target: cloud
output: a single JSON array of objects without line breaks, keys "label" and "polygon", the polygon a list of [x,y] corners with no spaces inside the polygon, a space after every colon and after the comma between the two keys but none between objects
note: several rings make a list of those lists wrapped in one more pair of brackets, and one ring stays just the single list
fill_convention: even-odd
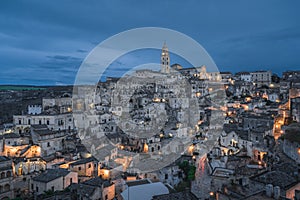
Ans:
[{"label": "cloud", "polygon": [[79,49],[78,48],[77,52],[82,53],[87,53],[88,51],[87,50]]},{"label": "cloud", "polygon": [[[133,28],[151,26],[171,28],[184,33],[190,36],[203,45],[221,70],[232,70],[227,66],[234,66],[239,69],[254,70],[266,66],[279,72],[283,70],[279,68],[284,65],[286,69],[295,69],[299,66],[300,58],[297,54],[300,44],[300,29],[299,24],[300,14],[298,10],[300,2],[288,2],[277,0],[271,2],[256,0],[244,2],[237,1],[223,2],[198,1],[192,0],[187,2],[177,1],[133,1],[125,2],[121,0],[111,1],[107,0],[101,1],[92,0],[88,4],[81,1],[61,1],[57,0],[49,1],[28,0],[15,2],[5,1],[1,3],[0,10],[0,83],[53,84],[59,82],[71,84],[74,80],[81,63],[91,50],[102,41],[115,34]],[[139,64],[139,59],[145,59],[146,54],[139,57],[130,57],[115,63],[115,72]],[[151,54],[153,60],[157,59],[157,55]],[[172,62],[178,60],[170,58]]]}]

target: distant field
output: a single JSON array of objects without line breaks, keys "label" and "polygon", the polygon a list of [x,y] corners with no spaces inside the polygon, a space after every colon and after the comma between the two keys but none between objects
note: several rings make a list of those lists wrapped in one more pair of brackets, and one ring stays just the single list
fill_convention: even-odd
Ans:
[{"label": "distant field", "polygon": [[13,90],[17,91],[22,90],[42,90],[46,89],[46,87],[42,87],[30,86],[20,86],[4,85],[0,85],[0,90]]}]

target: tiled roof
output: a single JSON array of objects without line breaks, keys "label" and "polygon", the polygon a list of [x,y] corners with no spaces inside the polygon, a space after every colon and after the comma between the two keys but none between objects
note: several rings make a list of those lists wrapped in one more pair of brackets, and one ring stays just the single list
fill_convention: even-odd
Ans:
[{"label": "tiled roof", "polygon": [[5,161],[11,160],[7,157],[5,156],[4,156],[0,156],[0,162]]},{"label": "tiled roof", "polygon": [[254,180],[265,184],[272,184],[278,186],[282,188],[285,188],[291,185],[297,181],[295,178],[283,172],[279,171],[270,171],[272,172],[268,172],[254,178]]},{"label": "tiled roof", "polygon": [[43,124],[41,125],[32,125],[30,126],[34,129],[48,129],[47,125]]},{"label": "tiled roof", "polygon": [[67,175],[71,172],[66,169],[62,169],[60,168],[58,169],[49,169],[45,172],[44,172],[41,174],[33,178],[34,181],[47,183],[48,182],[49,182],[58,178],[67,176]]},{"label": "tiled roof", "polygon": [[150,184],[151,182],[147,179],[143,179],[141,180],[129,181],[125,183],[130,187],[140,185],[146,184]]},{"label": "tiled roof", "polygon": [[95,161],[97,161],[94,157],[91,157],[87,158],[81,159],[70,164],[71,166],[84,164],[87,163]]},{"label": "tiled roof", "polygon": [[20,138],[20,135],[16,133],[8,133],[6,134],[0,135],[0,139],[7,138],[5,139],[12,138]]},{"label": "tiled roof", "polygon": [[97,177],[95,178],[93,178],[86,181],[81,184],[83,184],[93,186],[101,187],[103,185],[105,187],[107,187],[111,185],[110,181],[102,179],[103,178]]}]

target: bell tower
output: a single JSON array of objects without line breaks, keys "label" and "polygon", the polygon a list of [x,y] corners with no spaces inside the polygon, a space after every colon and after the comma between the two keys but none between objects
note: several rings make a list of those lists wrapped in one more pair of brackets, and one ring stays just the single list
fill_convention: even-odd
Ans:
[{"label": "bell tower", "polygon": [[164,42],[164,44],[162,48],[161,59],[161,72],[164,73],[170,73],[170,59],[167,44],[166,46],[166,42]]}]

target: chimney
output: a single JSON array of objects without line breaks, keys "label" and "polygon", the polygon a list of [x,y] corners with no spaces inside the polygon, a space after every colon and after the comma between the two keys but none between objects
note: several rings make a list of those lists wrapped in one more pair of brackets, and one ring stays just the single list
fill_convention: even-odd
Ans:
[{"label": "chimney", "polygon": [[274,199],[279,200],[280,198],[280,187],[279,186],[275,186],[274,189]]},{"label": "chimney", "polygon": [[268,197],[272,197],[273,191],[273,185],[272,184],[268,184],[267,186],[266,184],[265,192],[266,190],[266,194]]}]

